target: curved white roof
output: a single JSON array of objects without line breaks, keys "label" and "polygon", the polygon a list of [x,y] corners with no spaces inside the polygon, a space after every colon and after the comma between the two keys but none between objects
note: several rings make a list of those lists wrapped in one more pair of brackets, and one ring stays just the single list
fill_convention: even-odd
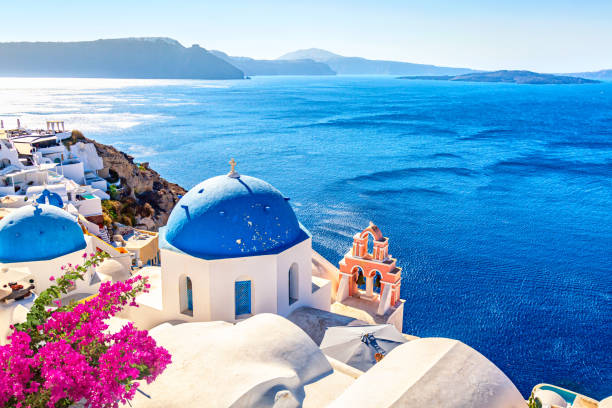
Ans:
[{"label": "curved white roof", "polygon": [[470,347],[456,340],[441,338],[424,338],[411,341],[395,348],[381,361],[356,380],[329,408],[378,408],[395,407],[486,408],[526,408],[526,402],[520,393],[507,376],[485,357]]},{"label": "curved white roof", "polygon": [[175,325],[163,324],[149,331],[158,344],[168,349],[172,357],[172,364],[151,384],[141,386],[142,391],[152,396],[149,400],[137,392],[132,405],[139,408],[164,407],[272,407],[279,398],[291,406],[301,406],[305,393],[303,386],[333,372],[330,363],[308,335],[288,320],[274,314],[259,314],[235,325],[223,322],[186,323]]}]

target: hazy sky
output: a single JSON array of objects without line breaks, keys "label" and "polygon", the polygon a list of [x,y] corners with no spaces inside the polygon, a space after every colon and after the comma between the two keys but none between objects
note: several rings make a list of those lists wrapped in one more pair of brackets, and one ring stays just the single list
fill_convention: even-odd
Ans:
[{"label": "hazy sky", "polygon": [[343,55],[485,69],[527,69],[550,72],[566,72],[612,68],[612,0],[555,1],[541,0],[486,1],[482,0],[360,1],[246,1],[138,0],[70,1],[66,0],[14,1],[1,0],[0,41],[66,41],[135,36],[162,36],[174,38],[186,46],[196,43],[207,49],[219,49],[234,55],[272,59],[292,50],[314,47],[323,48]]}]

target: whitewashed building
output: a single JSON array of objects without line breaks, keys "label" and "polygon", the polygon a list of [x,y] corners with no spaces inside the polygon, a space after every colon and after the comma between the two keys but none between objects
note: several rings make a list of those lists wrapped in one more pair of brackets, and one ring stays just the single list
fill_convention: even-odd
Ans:
[{"label": "whitewashed building", "polygon": [[208,179],[192,188],[177,204],[171,214],[167,226],[160,229],[160,250],[161,266],[145,268],[140,272],[150,277],[152,286],[151,292],[138,298],[141,307],[129,310],[129,318],[147,328],[168,320],[195,321],[221,321],[235,322],[259,313],[272,313],[286,316],[299,307],[306,306],[326,310],[330,308],[331,286],[329,281],[312,276],[312,239],[309,233],[299,222],[287,199],[271,185],[257,178],[240,175],[233,169],[229,174]]}]

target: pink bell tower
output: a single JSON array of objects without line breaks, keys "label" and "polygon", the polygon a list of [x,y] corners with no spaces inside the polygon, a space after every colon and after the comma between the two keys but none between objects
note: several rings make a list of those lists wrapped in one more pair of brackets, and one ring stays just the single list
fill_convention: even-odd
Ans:
[{"label": "pink bell tower", "polygon": [[[339,263],[340,276],[336,300],[341,302],[350,296],[359,297],[374,302],[380,302],[376,314],[383,315],[400,301],[401,275],[402,269],[396,266],[396,259],[391,257],[388,249],[389,239],[383,236],[379,228],[370,222],[369,226],[361,232],[354,235],[352,248]],[[373,241],[372,253],[368,253],[368,245],[370,237]]]}]

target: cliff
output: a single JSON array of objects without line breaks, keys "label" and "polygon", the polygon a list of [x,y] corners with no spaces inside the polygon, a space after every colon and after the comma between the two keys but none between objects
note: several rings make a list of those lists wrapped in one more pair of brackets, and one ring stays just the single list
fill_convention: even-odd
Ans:
[{"label": "cliff", "polygon": [[244,77],[242,71],[197,45],[187,48],[174,40],[166,38],[124,38],[77,42],[22,42],[0,43],[0,76],[33,77],[75,77],[108,78],[187,79],[240,79]]},{"label": "cliff", "polygon": [[565,76],[561,76],[550,74],[543,74],[529,71],[501,70],[500,71],[475,73],[453,76],[411,76],[401,77],[398,79],[427,80],[460,81],[467,82],[494,82],[524,84],[580,84],[597,83],[601,81],[587,79],[578,77]]},{"label": "cliff", "polygon": [[298,60],[259,60],[246,57],[240,57],[230,56],[220,51],[211,50],[211,53],[237,67],[244,72],[245,75],[253,76],[260,75],[335,75],[336,73],[326,64],[321,62],[317,62],[310,59]]},{"label": "cliff", "polygon": [[118,222],[132,226],[152,230],[156,230],[165,224],[180,195],[184,195],[187,191],[178,185],[167,181],[145,163],[135,163],[133,157],[122,152],[111,146],[100,143],[85,137],[78,131],[73,131],[73,141],[81,141],[94,144],[98,155],[102,158],[105,168],[109,169],[110,181],[121,180],[121,187],[115,191],[111,187],[111,200],[103,202],[103,206],[105,214],[105,223]]}]

